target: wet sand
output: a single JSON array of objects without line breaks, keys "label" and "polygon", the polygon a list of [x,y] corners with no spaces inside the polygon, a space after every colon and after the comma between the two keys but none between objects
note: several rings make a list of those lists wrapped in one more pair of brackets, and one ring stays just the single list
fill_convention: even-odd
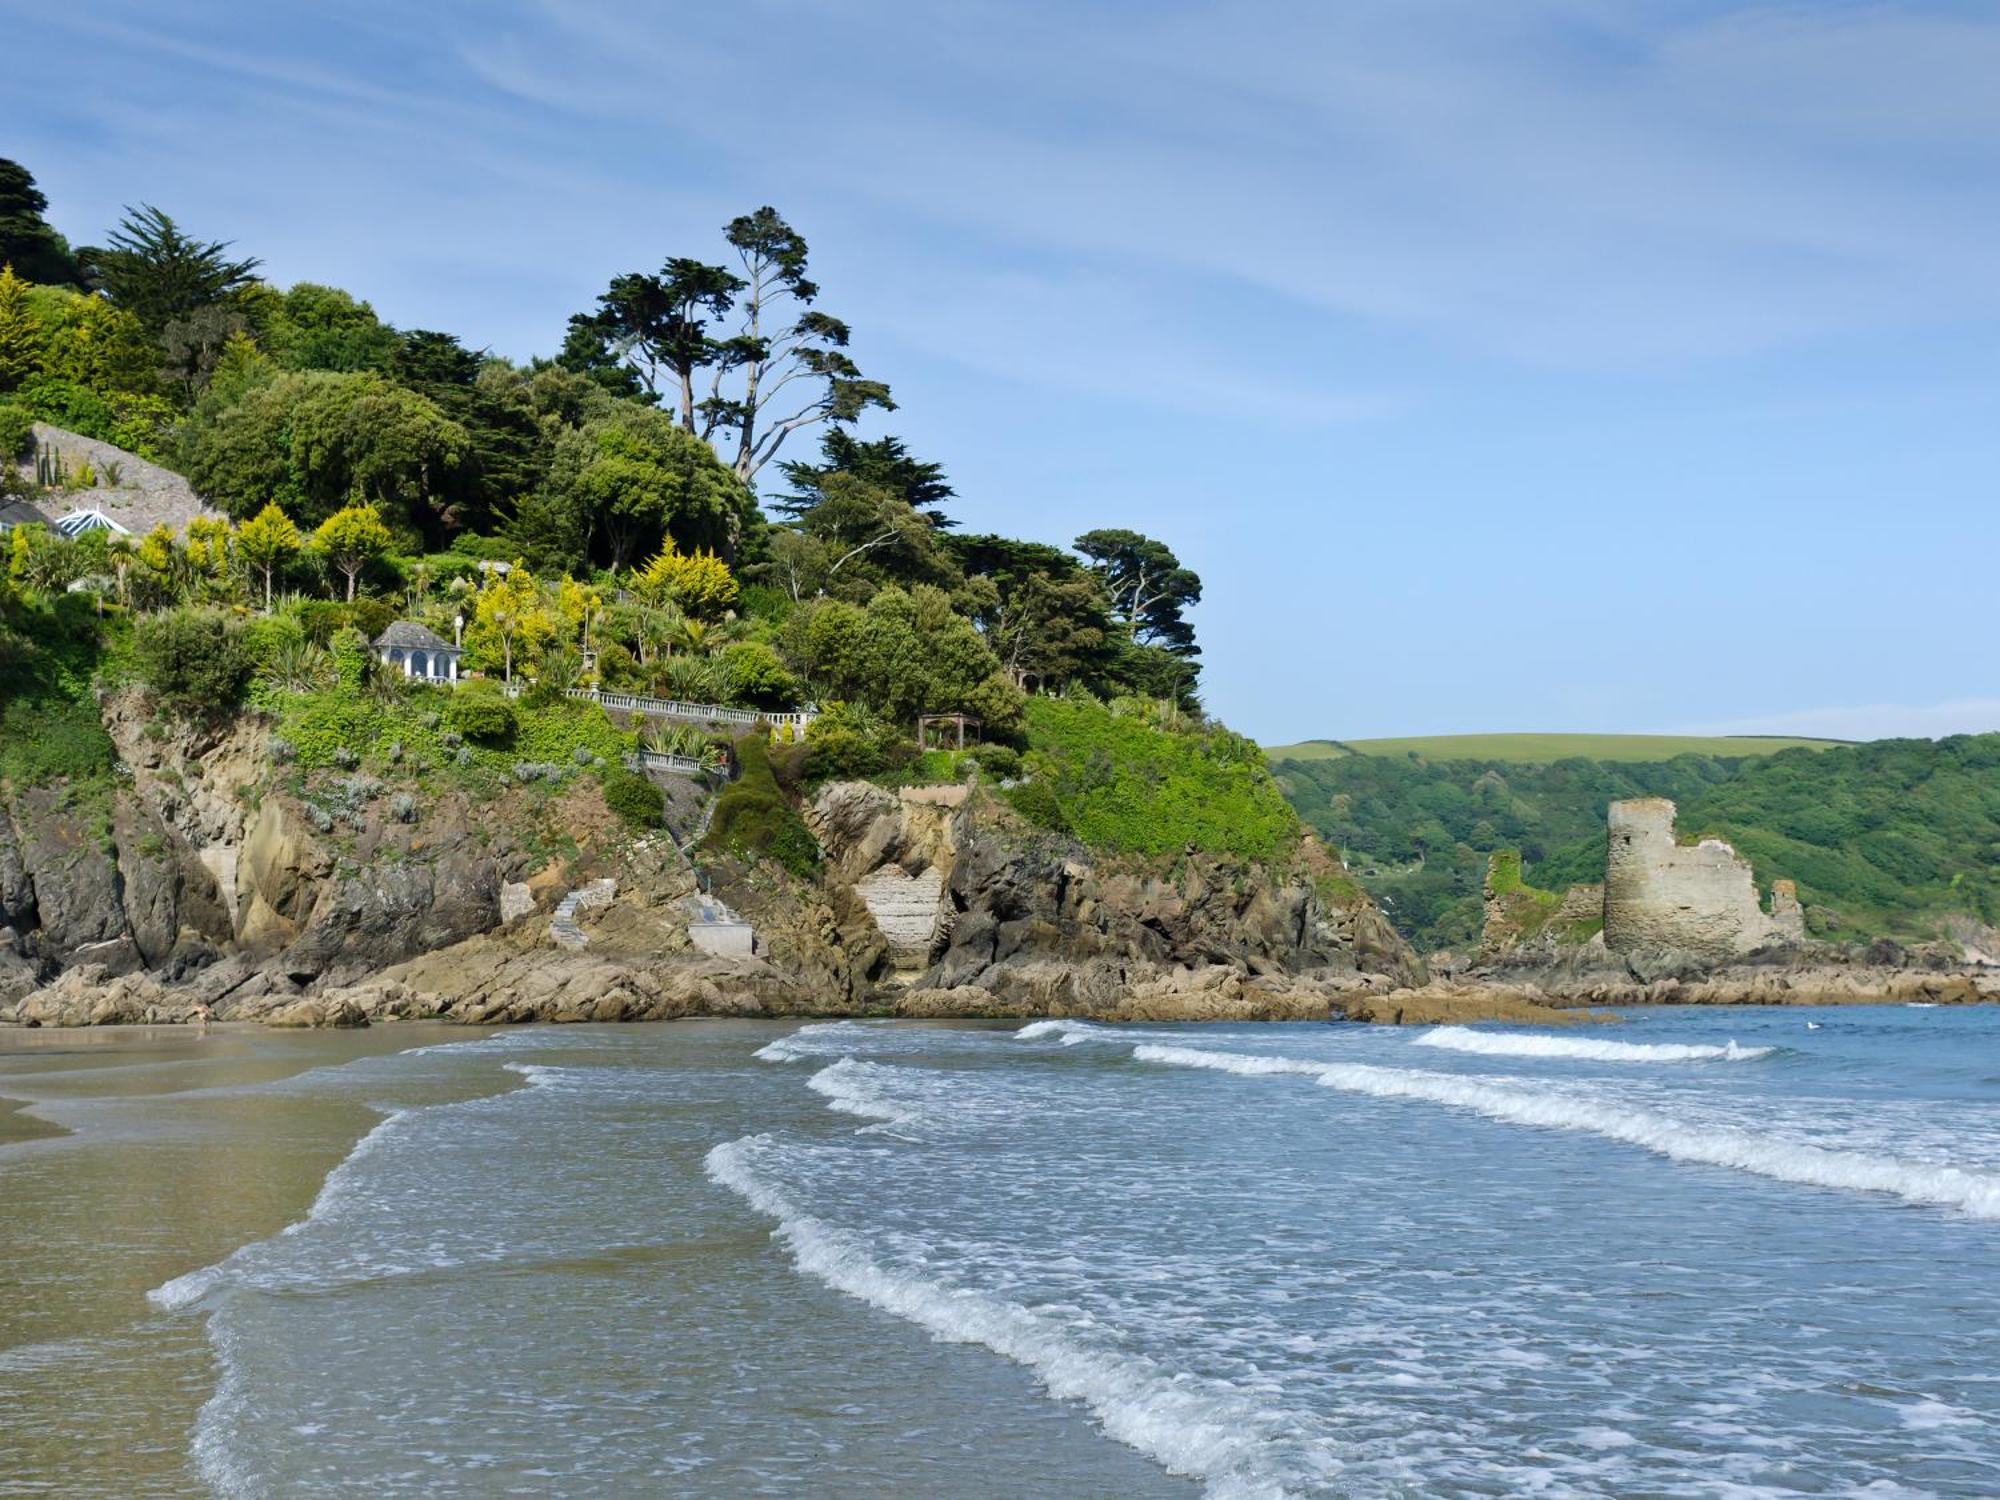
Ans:
[{"label": "wet sand", "polygon": [[188,1462],[187,1435],[214,1382],[213,1359],[198,1320],[165,1316],[146,1301],[146,1290],[303,1217],[327,1174],[379,1117],[365,1106],[253,1088],[359,1057],[484,1036],[481,1029],[408,1023],[359,1031],[281,1033],[257,1026],[0,1030],[0,1414],[0,1495],[171,1496],[207,1494]]}]

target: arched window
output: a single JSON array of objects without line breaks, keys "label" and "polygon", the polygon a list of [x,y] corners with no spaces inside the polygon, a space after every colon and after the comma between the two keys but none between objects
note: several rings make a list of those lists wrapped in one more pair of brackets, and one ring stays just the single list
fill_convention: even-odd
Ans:
[{"label": "arched window", "polygon": [[409,663],[409,672],[412,677],[424,678],[429,676],[429,660],[427,655],[422,649],[410,652]]}]

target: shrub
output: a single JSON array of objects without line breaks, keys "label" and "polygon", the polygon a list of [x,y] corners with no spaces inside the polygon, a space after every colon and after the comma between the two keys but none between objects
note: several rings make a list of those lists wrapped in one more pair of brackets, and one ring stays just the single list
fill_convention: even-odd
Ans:
[{"label": "shrub", "polygon": [[34,413],[19,404],[0,403],[0,462],[10,462],[26,454],[33,436]]},{"label": "shrub", "polygon": [[810,877],[818,861],[817,846],[793,806],[780,789],[772,767],[768,743],[764,735],[753,731],[735,742],[740,777],[723,791],[716,804],[707,841],[710,847],[743,857],[771,859],[800,877]]},{"label": "shrub", "polygon": [[188,719],[224,713],[240,702],[253,666],[243,627],[216,611],[178,608],[138,621],[134,634],[135,661],[140,674],[163,705]]},{"label": "shrub", "polygon": [[807,732],[806,773],[810,780],[864,779],[880,774],[886,767],[883,727],[865,712],[844,704],[831,704],[811,724]]},{"label": "shrub", "polygon": [[990,744],[981,746],[969,753],[970,757],[984,773],[996,779],[1008,779],[1018,775],[1021,768],[1021,756],[1014,750],[1006,745]]},{"label": "shrub", "polygon": [[798,690],[796,680],[773,648],[762,641],[741,641],[729,645],[722,653],[722,662],[730,690],[735,700],[770,709],[786,706],[795,701]]},{"label": "shrub", "polygon": [[495,688],[475,685],[459,689],[446,709],[446,721],[467,739],[490,745],[502,745],[512,743],[519,725],[514,706]]},{"label": "shrub", "polygon": [[251,620],[244,627],[244,641],[255,671],[261,674],[271,674],[275,665],[281,660],[290,661],[309,644],[305,628],[298,619],[285,616],[272,616]]},{"label": "shrub", "polygon": [[359,630],[350,625],[336,630],[330,640],[328,648],[333,660],[338,686],[349,691],[357,691],[365,685],[372,658],[368,638]]},{"label": "shrub", "polygon": [[664,815],[665,799],[658,787],[644,777],[626,770],[608,770],[604,777],[604,795],[607,806],[631,827],[642,830],[658,827]]},{"label": "shrub", "polygon": [[396,820],[403,823],[414,823],[417,818],[417,801],[410,793],[398,793],[391,801],[391,811]]}]

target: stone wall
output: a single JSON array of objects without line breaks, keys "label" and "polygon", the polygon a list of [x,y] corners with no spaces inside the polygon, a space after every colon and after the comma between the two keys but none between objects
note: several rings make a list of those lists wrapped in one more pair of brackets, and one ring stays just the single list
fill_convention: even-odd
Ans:
[{"label": "stone wall", "polygon": [[1803,920],[1795,889],[1789,881],[1776,883],[1770,913],[1761,906],[1750,864],[1722,839],[1706,838],[1691,846],[1678,843],[1675,831],[1676,806],[1668,799],[1646,798],[1611,803],[1608,812],[1608,852],[1603,904],[1605,945],[1619,954],[1650,946],[1678,949],[1712,959],[1723,959],[1803,937]]}]

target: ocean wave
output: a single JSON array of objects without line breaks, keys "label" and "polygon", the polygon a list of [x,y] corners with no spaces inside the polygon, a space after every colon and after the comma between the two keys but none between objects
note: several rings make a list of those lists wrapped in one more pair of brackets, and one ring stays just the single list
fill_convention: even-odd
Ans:
[{"label": "ocean wave", "polygon": [[870,1030],[849,1021],[810,1024],[775,1040],[756,1051],[753,1056],[762,1061],[783,1062],[811,1060],[848,1050],[867,1041]]},{"label": "ocean wave", "polygon": [[1073,1046],[1089,1040],[1111,1038],[1114,1034],[1085,1023],[1067,1020],[1041,1020],[1026,1024],[1014,1033],[1015,1040],[1033,1040],[1049,1036],[1056,1036],[1064,1046]]},{"label": "ocean wave", "polygon": [[[357,1141],[346,1157],[328,1174],[306,1215],[278,1232],[278,1238],[294,1235],[313,1222],[332,1216],[348,1189],[357,1163],[379,1147],[414,1111],[396,1110],[389,1113]],[[190,1307],[233,1276],[245,1256],[267,1242],[260,1240],[238,1248],[223,1260],[171,1279],[145,1293],[154,1306],[170,1311]]]},{"label": "ocean wave", "polygon": [[826,1098],[830,1108],[890,1125],[907,1125],[915,1122],[918,1115],[893,1101],[885,1087],[887,1070],[872,1064],[844,1057],[808,1078],[806,1087]]},{"label": "ocean wave", "polygon": [[756,1173],[755,1159],[776,1146],[770,1135],[758,1135],[715,1146],[704,1159],[708,1176],[778,1223],[775,1236],[786,1245],[799,1269],[835,1289],[919,1326],[943,1341],[979,1344],[1033,1371],[1052,1397],[1083,1403],[1108,1435],[1146,1455],[1172,1472],[1201,1480],[1214,1500],[1281,1500],[1302,1476],[1276,1472],[1270,1443],[1300,1422],[1299,1415],[1270,1409],[1227,1382],[1173,1371],[1144,1356],[1088,1347],[1069,1334],[1062,1321],[1021,1305],[884,1266],[872,1257],[861,1238],[805,1212]]},{"label": "ocean wave", "polygon": [[1740,1047],[1733,1039],[1720,1046],[1705,1044],[1631,1043],[1589,1038],[1520,1033],[1479,1031],[1459,1026],[1440,1026],[1414,1039],[1416,1045],[1486,1056],[1531,1057],[1626,1063],[1717,1061],[1749,1061],[1769,1056],[1775,1047]]},{"label": "ocean wave", "polygon": [[[241,1246],[223,1260],[171,1279],[145,1293],[152,1305],[167,1311],[181,1310],[201,1301],[211,1292],[248,1272],[267,1247],[300,1233],[309,1226],[336,1216],[347,1198],[356,1190],[357,1167],[424,1109],[389,1109],[380,1121],[357,1141],[345,1158],[328,1173],[306,1214],[269,1238]],[[570,1071],[541,1064],[506,1062],[503,1068],[524,1078],[529,1088],[546,1088]],[[431,1109],[460,1107],[455,1105],[435,1105]]]},{"label": "ocean wave", "polygon": [[2000,1175],[1849,1150],[1832,1150],[1731,1129],[1697,1126],[1651,1110],[1631,1108],[1530,1088],[1491,1083],[1452,1075],[1357,1064],[1333,1064],[1290,1058],[1218,1052],[1174,1046],[1140,1045],[1133,1053],[1138,1060],[1252,1076],[1298,1075],[1337,1090],[1385,1098],[1415,1099],[1467,1109],[1502,1122],[1591,1133],[1639,1147],[1674,1160],[1723,1167],[1795,1184],[1893,1195],[1909,1203],[1952,1208],[1978,1219],[2000,1219]]}]

